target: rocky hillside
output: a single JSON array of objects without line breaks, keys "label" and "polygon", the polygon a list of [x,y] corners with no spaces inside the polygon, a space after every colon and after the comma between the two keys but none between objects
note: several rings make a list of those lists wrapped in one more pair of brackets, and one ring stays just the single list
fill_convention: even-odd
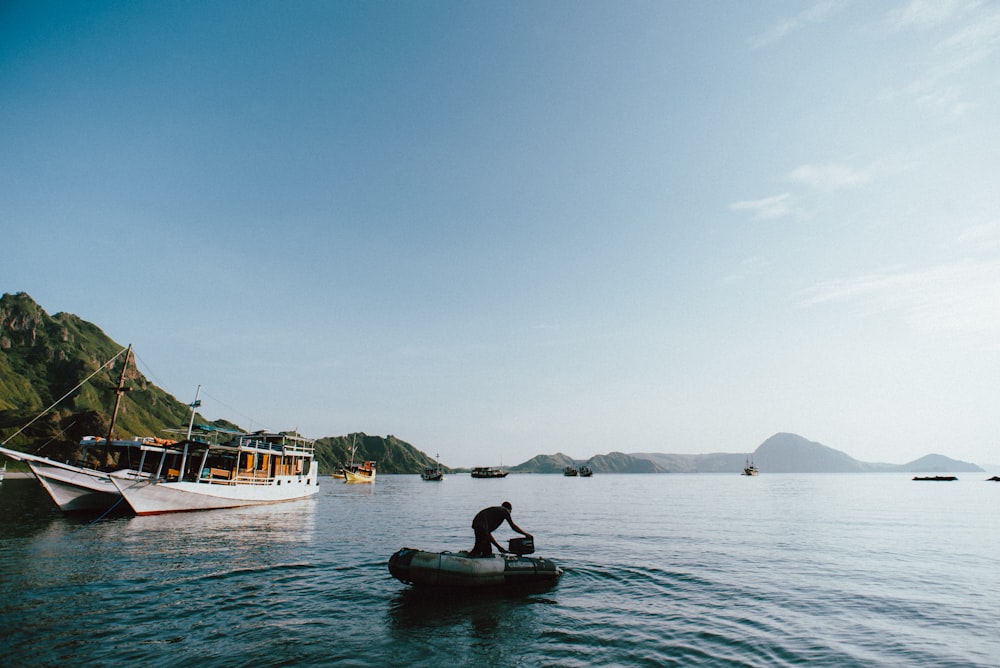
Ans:
[{"label": "rocky hillside", "polygon": [[[48,315],[28,294],[20,293],[0,296],[0,441],[5,441],[28,424],[32,424],[5,444],[10,448],[61,459],[75,459],[76,445],[84,435],[106,436],[126,348],[110,339],[99,327],[68,313]],[[190,407],[148,381],[131,363],[126,367],[125,382],[127,392],[123,395],[115,429],[115,437],[162,436],[165,429],[186,428],[190,418]],[[377,460],[377,470],[384,473],[416,473],[434,461],[429,456],[394,436],[381,437],[359,434],[318,439],[316,447],[321,473],[327,473],[349,461],[352,439],[357,443],[356,459]],[[238,426],[227,420],[207,421],[197,414],[197,423],[238,430]],[[38,415],[58,401],[58,405],[38,420]],[[79,385],[96,371],[92,379]]]},{"label": "rocky hillside", "polygon": [[[8,447],[33,450],[45,444],[47,454],[58,455],[87,435],[106,436],[115,399],[115,392],[125,359],[125,347],[111,340],[96,326],[70,314],[62,313],[50,316],[24,292],[0,297],[0,432],[5,440],[56,402],[56,407],[9,442]],[[190,418],[189,407],[151,383],[130,363],[125,370],[125,388],[116,422],[115,437],[158,435],[164,429],[185,426]],[[88,382],[79,384],[97,371]]]}]

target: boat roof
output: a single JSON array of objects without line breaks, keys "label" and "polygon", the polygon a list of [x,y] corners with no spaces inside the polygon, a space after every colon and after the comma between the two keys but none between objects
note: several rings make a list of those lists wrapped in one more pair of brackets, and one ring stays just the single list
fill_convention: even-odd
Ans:
[{"label": "boat roof", "polygon": [[291,434],[264,432],[256,432],[252,434],[240,434],[236,438],[222,443],[208,442],[197,439],[192,439],[179,442],[175,447],[182,447],[187,444],[189,450],[193,448],[200,451],[206,449],[231,453],[246,452],[252,452],[264,454],[282,454],[288,456],[311,457],[314,453],[314,440]]}]

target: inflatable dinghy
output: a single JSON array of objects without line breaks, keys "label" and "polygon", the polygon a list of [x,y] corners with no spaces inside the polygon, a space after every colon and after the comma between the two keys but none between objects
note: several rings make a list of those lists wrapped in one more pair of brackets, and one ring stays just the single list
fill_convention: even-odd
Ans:
[{"label": "inflatable dinghy", "polygon": [[555,583],[563,571],[553,561],[544,558],[530,557],[512,553],[473,558],[464,553],[430,552],[409,548],[403,548],[390,557],[388,567],[391,574],[404,583],[422,586],[478,588],[483,587],[510,587],[524,584]]}]

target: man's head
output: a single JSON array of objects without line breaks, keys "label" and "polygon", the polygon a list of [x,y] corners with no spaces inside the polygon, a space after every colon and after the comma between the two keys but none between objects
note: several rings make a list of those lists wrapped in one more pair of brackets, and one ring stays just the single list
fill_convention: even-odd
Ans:
[{"label": "man's head", "polygon": [[512,506],[509,501],[503,501],[501,505],[508,510],[509,513],[512,509]]}]

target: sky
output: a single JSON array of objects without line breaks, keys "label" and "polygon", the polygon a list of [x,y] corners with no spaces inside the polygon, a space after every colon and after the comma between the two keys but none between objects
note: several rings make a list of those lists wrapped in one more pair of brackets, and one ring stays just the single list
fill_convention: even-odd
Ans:
[{"label": "sky", "polygon": [[582,459],[609,452],[748,453],[778,431],[795,433],[865,461],[903,464],[933,452],[984,465],[1000,461],[1000,3],[968,0],[838,1],[477,2],[217,1],[56,2],[8,0],[0,7],[0,293],[26,292],[49,313],[72,312],[136,351],[141,372],[186,404],[201,385],[202,415],[233,420],[245,428],[294,429],[314,438],[358,432],[396,436],[451,466],[515,465],[544,452]]}]

